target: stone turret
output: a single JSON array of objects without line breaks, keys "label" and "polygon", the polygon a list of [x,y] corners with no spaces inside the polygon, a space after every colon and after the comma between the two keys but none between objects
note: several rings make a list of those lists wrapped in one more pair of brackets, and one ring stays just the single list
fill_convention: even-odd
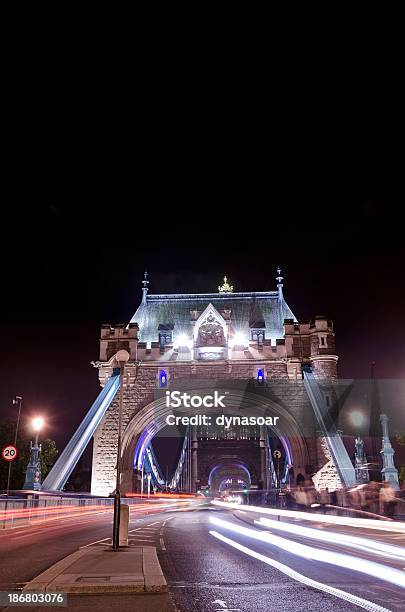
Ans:
[{"label": "stone turret", "polygon": [[286,356],[290,364],[296,363],[304,365],[307,364],[312,366],[316,378],[326,378],[335,379],[337,376],[337,362],[338,358],[335,351],[335,336],[332,322],[326,318],[318,315],[312,323],[304,322],[298,323],[291,319],[284,320],[284,331]]},{"label": "stone turret", "polygon": [[317,316],[310,326],[309,332],[310,334],[310,349],[311,355],[310,359],[314,374],[318,378],[337,379],[337,366],[338,356],[336,355],[334,330],[332,321],[322,316]]},{"label": "stone turret", "polygon": [[114,326],[107,324],[102,325],[101,329],[100,346],[100,361],[104,362],[109,361],[116,352],[121,349],[128,351],[131,360],[137,360],[138,324],[134,322],[127,325],[122,324],[118,324]]}]

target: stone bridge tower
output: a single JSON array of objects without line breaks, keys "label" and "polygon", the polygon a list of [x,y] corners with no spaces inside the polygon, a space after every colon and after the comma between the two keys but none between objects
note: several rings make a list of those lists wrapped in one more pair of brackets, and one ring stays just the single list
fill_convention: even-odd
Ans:
[{"label": "stone bridge tower", "polygon": [[[274,408],[284,414],[287,430],[276,432],[277,444],[288,455],[289,478],[295,483],[308,479],[327,461],[318,440],[311,406],[302,381],[302,368],[309,365],[317,379],[332,381],[337,378],[337,359],[333,323],[325,317],[317,317],[311,322],[299,322],[285,301],[281,271],[277,270],[277,290],[260,292],[235,292],[226,277],[217,292],[194,294],[149,294],[147,273],[143,281],[141,302],[129,325],[102,325],[100,341],[100,359],[95,364],[99,371],[100,385],[104,385],[116,368],[114,356],[119,349],[126,349],[131,356],[125,370],[123,413],[122,491],[139,491],[140,475],[134,462],[135,452],[144,430],[153,425],[156,408],[156,393],[164,380],[170,390],[183,381],[225,381],[259,381],[271,386]],[[253,432],[237,432],[233,437],[214,440],[201,430],[193,430],[193,465],[192,489],[209,486],[216,487],[232,478],[262,488],[270,487],[268,459],[270,442],[262,428]],[[92,494],[107,495],[114,491],[118,419],[118,397],[114,398],[94,436],[92,479]]]}]

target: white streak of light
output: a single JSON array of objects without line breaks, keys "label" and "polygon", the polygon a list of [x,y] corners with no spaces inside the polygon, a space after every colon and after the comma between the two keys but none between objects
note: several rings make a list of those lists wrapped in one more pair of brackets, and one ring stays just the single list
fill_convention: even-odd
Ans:
[{"label": "white streak of light", "polygon": [[372,602],[320,582],[311,579],[301,574],[281,563],[244,546],[226,537],[215,531],[211,530],[208,532],[216,538],[226,543],[240,551],[277,569],[291,578],[301,583],[329,594],[359,606],[371,612],[391,612],[386,608],[384,608]]},{"label": "white streak of light", "polygon": [[336,544],[340,544],[369,553],[400,560],[405,560],[405,549],[398,546],[389,545],[379,541],[328,531],[321,531],[318,529],[310,528],[291,523],[286,523],[261,517],[260,520],[255,520],[255,524],[268,527],[272,529],[279,530],[318,540]]},{"label": "white streak of light", "polygon": [[316,548],[305,545],[265,532],[244,527],[210,516],[210,522],[216,525],[237,533],[275,546],[300,557],[331,564],[351,570],[363,573],[378,579],[386,581],[400,587],[405,588],[405,574],[400,570],[371,561],[341,553]]},{"label": "white streak of light", "polygon": [[[387,531],[405,533],[405,522],[368,519],[316,514],[315,513],[276,509],[251,506],[243,506],[243,510],[263,514],[269,514],[277,516],[282,516],[288,518],[294,518],[316,522],[332,523],[342,525]],[[217,506],[224,507],[229,509],[238,510],[236,504],[214,500],[210,502]]]}]

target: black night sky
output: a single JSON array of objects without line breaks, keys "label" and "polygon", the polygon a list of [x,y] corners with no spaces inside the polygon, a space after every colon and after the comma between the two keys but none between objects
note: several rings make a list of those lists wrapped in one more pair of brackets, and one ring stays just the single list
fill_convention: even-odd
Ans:
[{"label": "black night sky", "polygon": [[24,396],[24,422],[36,411],[46,416],[47,434],[63,446],[98,393],[97,372],[89,363],[98,357],[99,328],[102,323],[128,322],[141,299],[141,282],[144,270],[149,270],[150,293],[215,291],[226,273],[237,291],[274,290],[276,265],[283,267],[285,298],[300,321],[322,313],[335,320],[341,377],[370,377],[370,362],[375,359],[377,377],[405,378],[405,333],[404,234],[399,212],[403,198],[385,190],[372,169],[358,177],[325,173],[325,164],[319,163],[316,172],[294,171],[293,175],[279,162],[281,173],[266,167],[261,160],[222,165],[220,151],[209,160],[181,158],[174,160],[151,158],[151,146],[141,164],[133,168],[122,153],[117,160],[84,148],[74,160],[48,154],[45,159],[24,160],[25,174],[15,181],[9,203],[2,220],[2,335],[0,405],[3,416],[13,415],[11,400],[16,393]]}]

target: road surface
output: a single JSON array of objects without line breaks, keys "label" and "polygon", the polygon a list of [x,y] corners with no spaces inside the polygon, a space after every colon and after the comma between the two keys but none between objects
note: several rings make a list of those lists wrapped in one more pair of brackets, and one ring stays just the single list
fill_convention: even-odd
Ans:
[{"label": "road surface", "polygon": [[[263,515],[248,513],[241,508],[235,511],[209,505],[188,504],[177,508],[158,509],[146,516],[140,512],[131,512],[130,545],[153,545],[157,547],[160,562],[168,583],[172,601],[167,609],[183,612],[266,612],[273,610],[289,612],[338,610],[344,612],[363,608],[377,611],[379,607],[397,612],[405,609],[405,589],[395,582],[405,578],[405,559],[393,558],[392,551],[404,546],[405,535],[348,527],[337,527],[315,522],[304,525],[317,531],[312,537],[294,534],[255,523]],[[112,514],[104,512],[96,515],[60,520],[0,533],[1,568],[0,573],[1,590],[22,588],[25,583],[57,561],[82,546],[100,546],[111,542]],[[82,597],[75,599],[75,609],[124,610],[136,610],[132,596],[117,596],[110,600],[105,598]],[[382,546],[386,544],[396,547],[388,552],[353,547],[350,542],[340,543],[327,541],[332,532],[356,538],[361,537]],[[360,598],[356,604],[346,600],[352,595]],[[324,591],[321,587],[337,589],[340,594]],[[263,541],[263,534],[269,534],[270,541]],[[318,539],[317,534],[327,534],[322,541]],[[305,522],[294,521],[294,525],[301,525]],[[332,553],[345,556],[333,558]],[[308,548],[314,558],[308,558]]]}]

